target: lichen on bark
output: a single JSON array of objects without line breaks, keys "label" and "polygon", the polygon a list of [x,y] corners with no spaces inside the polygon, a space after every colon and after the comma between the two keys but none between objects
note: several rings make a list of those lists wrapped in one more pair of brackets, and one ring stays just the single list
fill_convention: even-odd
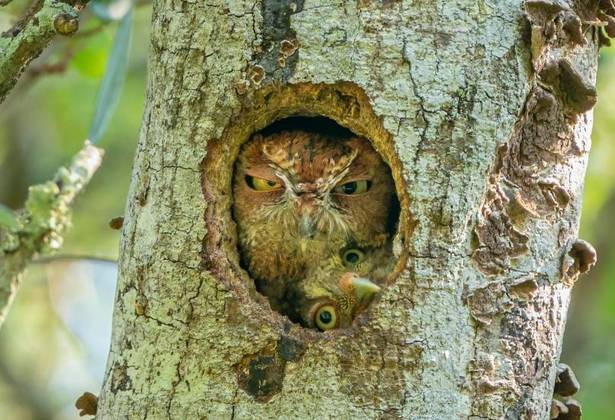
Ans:
[{"label": "lichen on bark", "polygon": [[23,272],[28,264],[37,256],[57,250],[62,244],[64,231],[70,226],[71,205],[76,196],[86,186],[101,163],[103,151],[87,142],[84,148],[76,154],[68,167],[60,167],[53,180],[30,187],[24,208],[12,215],[10,223],[0,225],[0,327],[4,321],[20,284]]}]

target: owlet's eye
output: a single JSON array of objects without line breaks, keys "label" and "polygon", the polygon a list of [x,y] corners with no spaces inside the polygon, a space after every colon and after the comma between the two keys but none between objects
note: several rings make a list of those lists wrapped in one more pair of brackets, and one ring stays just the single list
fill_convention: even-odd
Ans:
[{"label": "owlet's eye", "polygon": [[371,185],[371,181],[367,180],[361,180],[349,182],[336,186],[333,191],[335,193],[348,195],[352,195],[364,193],[370,189]]},{"label": "owlet's eye", "polygon": [[329,330],[335,328],[337,325],[337,311],[333,306],[329,305],[322,305],[316,312],[314,321],[317,327],[323,331]]},{"label": "owlet's eye", "polygon": [[261,192],[270,191],[281,188],[282,186],[280,182],[278,182],[262,178],[246,175],[245,179],[247,184],[251,189]]},{"label": "owlet's eye", "polygon": [[357,249],[348,249],[343,253],[342,258],[345,264],[348,265],[353,266],[363,261],[365,257],[365,255],[361,250]]}]

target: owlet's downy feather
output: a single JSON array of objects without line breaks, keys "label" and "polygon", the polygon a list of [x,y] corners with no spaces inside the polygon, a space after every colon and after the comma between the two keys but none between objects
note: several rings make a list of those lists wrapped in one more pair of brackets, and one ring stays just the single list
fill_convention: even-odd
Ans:
[{"label": "owlet's downy feather", "polygon": [[285,304],[292,287],[350,245],[363,249],[376,249],[385,245],[390,237],[390,215],[395,201],[394,188],[389,169],[367,140],[359,137],[333,138],[319,134],[300,131],[284,131],[265,137],[258,134],[243,146],[236,164],[233,187],[234,199],[233,211],[238,230],[239,246],[243,265],[255,280],[258,290],[268,297],[274,309],[281,310]]}]

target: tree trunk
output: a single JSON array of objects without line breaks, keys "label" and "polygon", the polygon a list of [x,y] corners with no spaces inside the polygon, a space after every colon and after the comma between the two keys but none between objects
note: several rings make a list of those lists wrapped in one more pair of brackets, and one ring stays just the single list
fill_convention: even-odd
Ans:
[{"label": "tree trunk", "polygon": [[[99,418],[468,418],[547,418],[572,283],[596,258],[590,245],[577,239],[584,173],[590,144],[591,117],[600,28],[594,26],[599,7],[588,1],[414,1],[265,1],[155,2],[147,99],[122,238],[119,282],[115,307],[112,344],[98,410]],[[305,329],[271,310],[238,263],[235,226],[230,215],[232,167],[240,146],[253,132],[291,115],[325,116],[369,139],[391,167],[401,205],[398,274],[351,329],[323,333]]]}]

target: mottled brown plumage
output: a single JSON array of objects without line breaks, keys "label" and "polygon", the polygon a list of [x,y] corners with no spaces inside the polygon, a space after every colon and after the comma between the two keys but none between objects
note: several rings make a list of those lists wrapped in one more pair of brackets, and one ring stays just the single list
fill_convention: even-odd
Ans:
[{"label": "mottled brown plumage", "polygon": [[349,246],[372,249],[383,246],[390,237],[390,215],[394,201],[394,188],[389,168],[366,140],[359,137],[340,139],[299,131],[284,131],[267,137],[257,134],[243,146],[236,165],[233,188],[234,198],[233,210],[238,229],[239,246],[243,264],[255,280],[260,291],[269,297],[273,307],[279,310],[284,304],[290,285],[300,282],[305,276]]}]

